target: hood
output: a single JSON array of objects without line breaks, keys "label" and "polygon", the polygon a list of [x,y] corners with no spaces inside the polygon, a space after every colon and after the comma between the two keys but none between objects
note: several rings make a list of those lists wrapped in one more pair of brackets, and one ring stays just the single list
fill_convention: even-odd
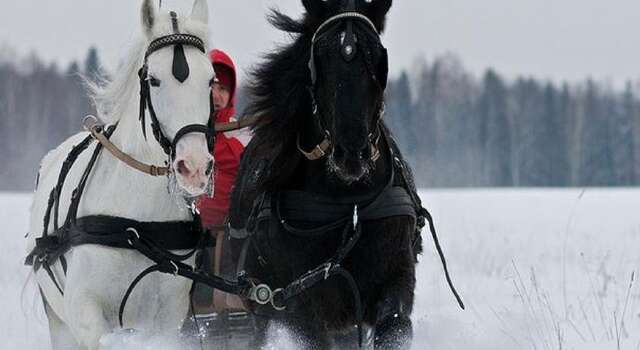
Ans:
[{"label": "hood", "polygon": [[230,101],[230,107],[235,106],[235,101],[237,85],[237,77],[235,65],[231,58],[222,50],[214,49],[209,53],[209,57],[211,61],[214,66],[223,66],[228,69],[232,76],[232,81]]}]

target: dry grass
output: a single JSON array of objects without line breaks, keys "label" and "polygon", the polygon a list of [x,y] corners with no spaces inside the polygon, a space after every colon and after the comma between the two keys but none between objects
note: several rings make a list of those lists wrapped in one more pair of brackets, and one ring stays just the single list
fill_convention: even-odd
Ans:
[{"label": "dry grass", "polygon": [[[513,340],[518,349],[526,349],[543,350],[588,349],[599,344],[612,344],[617,350],[628,349],[640,349],[640,342],[629,331],[629,327],[640,327],[640,312],[637,308],[638,294],[634,295],[635,281],[635,271],[631,272],[627,283],[616,283],[616,279],[609,275],[603,267],[593,272],[587,272],[585,276],[587,288],[585,296],[564,301],[566,287],[559,285],[543,286],[534,268],[530,268],[528,276],[524,277],[516,263],[512,261],[513,276],[511,278],[520,311],[501,314],[493,311],[504,333]],[[505,315],[509,315],[510,319],[505,319]]]}]

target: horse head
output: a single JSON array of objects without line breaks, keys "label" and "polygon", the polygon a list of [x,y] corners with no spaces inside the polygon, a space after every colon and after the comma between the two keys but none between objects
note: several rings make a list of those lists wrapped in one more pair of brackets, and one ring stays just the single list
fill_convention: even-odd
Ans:
[{"label": "horse head", "polygon": [[[215,74],[212,66],[206,54],[206,42],[208,27],[208,8],[206,0],[196,0],[191,15],[183,18],[173,12],[160,13],[153,0],[144,0],[141,11],[141,16],[143,31],[148,44],[142,67],[139,72],[141,89],[140,118],[144,135],[152,133],[169,157],[170,167],[179,187],[190,196],[200,195],[210,188],[213,163],[211,148],[213,136],[206,128],[211,114],[210,95],[210,86],[214,80]],[[146,124],[147,114],[151,120]]]},{"label": "horse head", "polygon": [[392,0],[331,0],[325,1],[303,0],[303,4],[307,11],[306,21],[313,33],[309,66],[311,78],[312,107],[318,129],[323,131],[325,139],[331,143],[331,151],[326,162],[328,171],[344,183],[349,184],[363,179],[374,170],[377,155],[377,143],[380,137],[379,123],[384,109],[384,91],[386,86],[388,70],[387,52],[380,39],[380,34],[384,28],[385,17],[391,5]]}]

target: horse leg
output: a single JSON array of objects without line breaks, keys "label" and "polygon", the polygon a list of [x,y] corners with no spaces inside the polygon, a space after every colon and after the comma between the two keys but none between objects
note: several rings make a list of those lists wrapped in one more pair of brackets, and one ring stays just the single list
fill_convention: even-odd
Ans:
[{"label": "horse leg", "polygon": [[254,337],[253,339],[251,348],[256,349],[262,349],[266,347],[267,343],[267,337],[269,321],[267,318],[258,315],[254,315],[255,329]]},{"label": "horse leg", "polygon": [[68,327],[58,316],[55,312],[49,305],[41,291],[42,300],[43,300],[45,311],[48,320],[52,350],[81,350],[82,348],[75,340],[75,339]]},{"label": "horse leg", "polygon": [[70,310],[67,322],[75,337],[82,346],[89,350],[96,350],[100,348],[100,340],[102,336],[110,333],[114,329],[109,324],[104,315],[100,303],[89,295],[83,294],[70,299],[65,294],[65,310]]},{"label": "horse leg", "polygon": [[315,350],[331,349],[331,340],[326,330],[323,330],[319,320],[315,321],[311,318],[304,317],[302,318],[293,318],[284,320],[283,325],[292,332],[296,340],[299,340],[298,348],[302,349]]},{"label": "horse leg", "polygon": [[376,306],[376,314],[375,337],[374,343],[375,349],[410,349],[413,336],[412,322],[410,318],[413,306],[415,279],[413,262],[411,262],[403,274],[399,274],[393,283],[386,284],[381,293],[381,297]]}]

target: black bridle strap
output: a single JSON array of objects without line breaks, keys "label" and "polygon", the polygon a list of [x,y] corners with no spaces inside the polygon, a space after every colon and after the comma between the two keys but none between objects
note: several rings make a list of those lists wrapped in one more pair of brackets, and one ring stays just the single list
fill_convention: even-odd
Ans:
[{"label": "black bridle strap", "polygon": [[[317,79],[317,70],[315,60],[315,45],[319,38],[323,37],[323,31],[335,22],[343,20],[348,21],[341,52],[344,59],[348,62],[352,60],[356,53],[357,45],[353,28],[354,21],[364,22],[367,28],[372,30],[380,42],[379,32],[374,23],[366,16],[355,11],[355,2],[349,1],[346,7],[346,11],[332,17],[328,19],[319,26],[314,33],[311,40],[311,50],[308,64],[311,80],[311,84],[308,88],[311,97],[312,113],[323,132],[321,133],[327,136],[309,152],[304,151],[300,146],[300,139],[297,140],[297,145],[300,152],[310,161],[321,159],[327,154],[332,144],[331,136],[326,127],[323,126],[315,95],[315,90]],[[375,72],[371,67],[370,58],[368,54],[365,57],[367,69],[382,92],[383,94],[386,83],[383,85]],[[372,153],[372,159],[375,163],[379,155],[376,145],[370,142]],[[380,120],[384,110],[381,105],[375,119]],[[363,51],[368,52],[364,48]]]},{"label": "black bridle strap", "polygon": [[175,150],[178,142],[186,135],[190,133],[203,133],[207,140],[209,150],[213,149],[212,141],[215,137],[215,135],[211,128],[207,126],[199,124],[191,124],[182,128],[177,132],[171,145],[172,154],[172,158],[176,157],[175,156]]},{"label": "black bridle strap", "polygon": [[[150,44],[144,56],[144,63],[138,73],[140,81],[140,100],[139,117],[145,139],[146,137],[146,125],[145,121],[146,111],[148,107],[151,120],[152,133],[167,155],[173,158],[175,155],[175,146],[179,140],[185,133],[180,133],[184,128],[178,131],[173,141],[169,140],[162,131],[161,126],[154,109],[150,93],[150,86],[148,72],[148,57],[153,53],[163,48],[170,46],[180,47],[187,46],[194,47],[203,53],[206,53],[203,40],[198,37],[190,34],[175,33],[153,40]],[[186,60],[183,49],[179,64],[176,65],[176,54],[174,51],[174,60],[173,71],[174,75],[179,81],[183,82],[188,75],[188,68],[184,67],[186,64]],[[206,135],[209,142],[210,150],[213,144],[212,135],[214,133],[208,130],[204,132],[206,126],[202,124],[203,128],[192,128],[190,124],[186,128],[191,128],[192,132],[202,132]]]},{"label": "black bridle strap", "polygon": [[173,34],[165,36],[156,39],[151,42],[145,54],[145,63],[150,55],[156,51],[169,46],[177,45],[177,44],[195,47],[203,53],[206,53],[203,40],[198,37],[193,35],[187,34]]},{"label": "black bridle strap", "polygon": [[379,35],[378,30],[370,19],[364,15],[354,11],[347,11],[334,16],[328,19],[320,25],[314,33],[312,37],[311,44],[311,50],[309,63],[308,65],[310,70],[311,76],[312,87],[315,86],[317,79],[317,74],[315,64],[315,44],[318,38],[324,29],[325,29],[331,24],[337,21],[346,19],[353,20],[360,20],[368,24],[378,36]]}]

